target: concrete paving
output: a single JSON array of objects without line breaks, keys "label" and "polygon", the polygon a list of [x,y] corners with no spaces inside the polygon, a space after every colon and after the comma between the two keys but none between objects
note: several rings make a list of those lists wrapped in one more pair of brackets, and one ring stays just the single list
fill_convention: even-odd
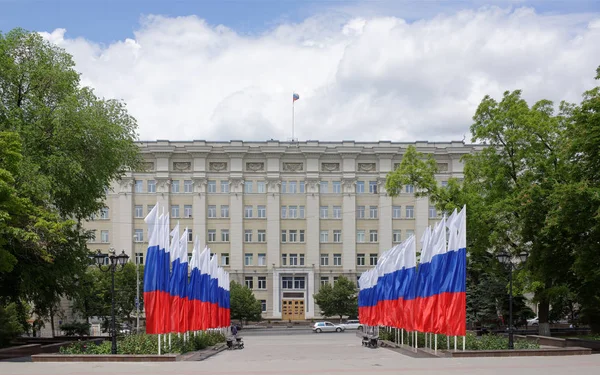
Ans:
[{"label": "concrete paving", "polygon": [[360,339],[353,334],[343,333],[284,336],[283,335],[249,336],[244,338],[245,349],[231,351],[227,350],[201,362],[147,363],[0,363],[0,374],[27,375],[41,374],[46,375],[58,375],[109,374],[122,375],[139,374],[150,375],[159,374],[178,375],[241,375],[245,374],[268,375],[288,374],[293,375],[338,375],[342,374],[355,375],[380,374],[476,374],[480,375],[509,373],[513,375],[526,374],[554,375],[572,373],[579,375],[600,374],[600,355],[557,357],[472,358],[458,359],[430,359],[412,358],[384,348],[370,349],[361,346]]}]

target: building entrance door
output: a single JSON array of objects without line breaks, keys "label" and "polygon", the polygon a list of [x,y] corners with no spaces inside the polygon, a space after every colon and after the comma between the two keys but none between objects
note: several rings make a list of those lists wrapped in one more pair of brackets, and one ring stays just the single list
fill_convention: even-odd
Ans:
[{"label": "building entrance door", "polygon": [[305,308],[303,299],[282,299],[282,320],[286,321],[289,320],[305,320]]}]

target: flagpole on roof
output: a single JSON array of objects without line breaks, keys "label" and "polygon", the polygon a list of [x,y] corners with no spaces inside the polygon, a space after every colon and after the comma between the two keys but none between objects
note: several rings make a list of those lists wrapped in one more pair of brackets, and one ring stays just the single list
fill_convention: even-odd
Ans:
[{"label": "flagpole on roof", "polygon": [[298,94],[294,92],[293,94],[292,109],[292,137],[291,141],[296,143],[295,134],[295,101],[300,99]]}]

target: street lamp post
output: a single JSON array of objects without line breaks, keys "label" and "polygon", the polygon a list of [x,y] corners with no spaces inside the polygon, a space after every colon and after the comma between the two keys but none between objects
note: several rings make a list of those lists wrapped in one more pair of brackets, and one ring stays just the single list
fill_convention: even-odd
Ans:
[{"label": "street lamp post", "polygon": [[[117,354],[117,339],[115,309],[115,273],[120,266],[119,270],[123,269],[129,258],[123,251],[120,255],[116,256],[114,248],[109,248],[109,255],[103,254],[98,248],[96,254],[92,255],[99,269],[103,272],[111,272],[112,285],[111,288],[111,316],[112,320],[111,325],[111,337],[112,341],[111,352],[113,354]],[[102,267],[108,256],[109,262],[107,269]]]},{"label": "street lamp post", "polygon": [[510,350],[514,349],[513,326],[513,294],[512,287],[513,283],[512,280],[513,270],[516,270],[519,266],[519,264],[525,263],[528,257],[528,253],[526,251],[522,251],[518,256],[519,262],[513,264],[513,259],[512,255],[504,251],[497,254],[497,259],[504,265],[508,266],[509,270],[509,338],[508,349]]}]

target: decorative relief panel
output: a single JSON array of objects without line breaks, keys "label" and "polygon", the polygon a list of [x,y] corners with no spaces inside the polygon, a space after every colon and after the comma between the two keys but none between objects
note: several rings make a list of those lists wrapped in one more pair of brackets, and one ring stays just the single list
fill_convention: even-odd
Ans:
[{"label": "decorative relief panel", "polygon": [[129,178],[125,178],[119,181],[120,188],[119,191],[121,193],[128,193],[132,191],[132,188],[134,184],[134,180]]},{"label": "decorative relief panel", "polygon": [[141,164],[142,170],[143,171],[154,171],[155,167],[154,162],[144,162]]},{"label": "decorative relief panel", "polygon": [[447,172],[448,170],[448,163],[437,163],[438,171],[441,172]]},{"label": "decorative relief panel", "polygon": [[283,165],[283,171],[290,172],[299,172],[304,170],[303,167],[303,163],[299,162],[284,162]]},{"label": "decorative relief panel", "polygon": [[173,162],[173,170],[178,171],[187,171],[191,170],[191,162]]},{"label": "decorative relief panel", "polygon": [[157,192],[166,192],[168,191],[168,187],[170,184],[170,180],[168,179],[157,179],[156,182]]},{"label": "decorative relief panel", "polygon": [[265,170],[265,166],[264,162],[247,162],[246,165],[246,170],[249,171],[257,172],[258,171],[263,171]]},{"label": "decorative relief panel", "polygon": [[330,172],[339,171],[340,169],[340,163],[322,163],[321,166],[321,171]]},{"label": "decorative relief panel", "polygon": [[361,172],[376,172],[376,163],[358,163],[358,171]]},{"label": "decorative relief panel", "polygon": [[273,179],[271,180],[267,180],[267,184],[268,192],[269,192],[273,193],[278,192],[278,188],[281,183],[281,181]]},{"label": "decorative relief panel", "polygon": [[306,182],[307,192],[316,192],[318,191],[319,181],[318,179],[307,179]]},{"label": "decorative relief panel", "polygon": [[227,162],[209,162],[209,170],[219,172],[228,170],[227,169]]},{"label": "decorative relief panel", "polygon": [[204,189],[204,188],[207,184],[207,179],[205,178],[196,178],[192,180],[193,182],[193,186],[194,192],[199,193],[201,193]]},{"label": "decorative relief panel", "polygon": [[356,183],[357,179],[343,179],[342,181],[342,185],[344,192],[346,192],[350,193],[355,191],[355,187],[354,186]]}]

